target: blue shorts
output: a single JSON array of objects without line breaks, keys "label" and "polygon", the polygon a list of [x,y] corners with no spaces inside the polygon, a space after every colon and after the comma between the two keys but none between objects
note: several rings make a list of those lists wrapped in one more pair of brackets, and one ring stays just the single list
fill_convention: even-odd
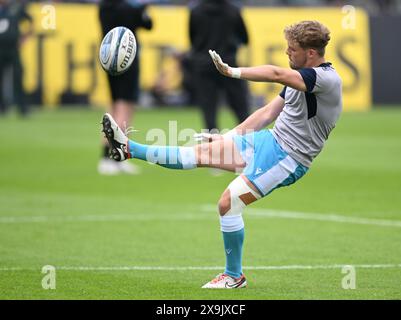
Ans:
[{"label": "blue shorts", "polygon": [[275,139],[270,130],[262,130],[243,135],[234,135],[233,140],[243,159],[246,163],[243,173],[254,185],[264,197],[276,189],[284,186],[288,186],[292,184],[302,177],[308,170],[308,168],[296,161],[285,152]]}]

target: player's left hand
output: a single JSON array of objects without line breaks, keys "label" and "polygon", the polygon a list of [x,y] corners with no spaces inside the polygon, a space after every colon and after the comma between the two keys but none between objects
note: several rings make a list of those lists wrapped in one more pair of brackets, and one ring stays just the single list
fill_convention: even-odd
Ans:
[{"label": "player's left hand", "polygon": [[197,133],[193,135],[195,141],[199,143],[209,143],[214,141],[223,139],[223,135],[219,134],[203,133]]},{"label": "player's left hand", "polygon": [[222,74],[229,77],[232,77],[232,68],[227,64],[223,62],[219,54],[218,54],[213,50],[209,50],[209,54],[211,57],[218,71]]}]

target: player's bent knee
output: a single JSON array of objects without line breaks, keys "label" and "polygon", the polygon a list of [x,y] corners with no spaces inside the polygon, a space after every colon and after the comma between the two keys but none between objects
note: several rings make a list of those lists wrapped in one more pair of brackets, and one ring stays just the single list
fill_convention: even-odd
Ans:
[{"label": "player's bent knee", "polygon": [[224,216],[231,208],[231,197],[230,190],[228,189],[226,189],[222,195],[218,203],[218,207],[220,216]]},{"label": "player's bent knee", "polygon": [[261,195],[251,188],[241,176],[233,180],[228,187],[221,197],[218,204],[220,216],[227,216],[231,215],[233,216],[237,215],[241,215],[244,208],[249,204],[261,198]]}]

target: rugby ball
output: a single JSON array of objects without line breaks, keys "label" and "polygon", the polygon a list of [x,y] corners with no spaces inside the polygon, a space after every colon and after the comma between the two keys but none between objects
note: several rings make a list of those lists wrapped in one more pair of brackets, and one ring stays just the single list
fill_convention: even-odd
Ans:
[{"label": "rugby ball", "polygon": [[137,47],[135,36],[132,31],[122,26],[111,29],[104,37],[101,44],[99,54],[100,63],[103,69],[112,76],[120,75],[127,71],[132,64],[136,55]]}]

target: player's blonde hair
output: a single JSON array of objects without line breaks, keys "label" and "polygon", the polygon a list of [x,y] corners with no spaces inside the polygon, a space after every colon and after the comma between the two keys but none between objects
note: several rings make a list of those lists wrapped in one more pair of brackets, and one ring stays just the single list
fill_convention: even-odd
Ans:
[{"label": "player's blonde hair", "polygon": [[298,43],[302,49],[315,49],[320,56],[324,56],[326,47],[330,39],[330,33],[329,29],[318,21],[301,21],[301,22],[288,26],[284,29],[285,36],[288,41],[294,41]]}]

